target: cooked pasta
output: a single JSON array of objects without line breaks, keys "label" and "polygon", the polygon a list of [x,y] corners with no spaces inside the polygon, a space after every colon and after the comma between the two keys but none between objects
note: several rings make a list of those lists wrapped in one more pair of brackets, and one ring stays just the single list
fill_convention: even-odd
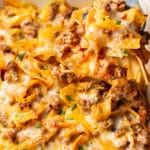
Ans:
[{"label": "cooked pasta", "polygon": [[147,39],[146,34],[139,32],[146,21],[146,15],[143,14],[138,7],[127,8],[125,2],[121,0],[96,0],[89,6],[78,8],[71,7],[63,0],[50,0],[42,10],[38,9],[34,5],[16,0],[4,0],[5,6],[0,11],[0,150],[135,150],[150,150],[150,141],[148,124],[149,122],[149,103],[145,97],[146,86],[148,83],[148,75],[145,70],[144,66],[148,61],[150,54],[144,47],[144,43]]}]

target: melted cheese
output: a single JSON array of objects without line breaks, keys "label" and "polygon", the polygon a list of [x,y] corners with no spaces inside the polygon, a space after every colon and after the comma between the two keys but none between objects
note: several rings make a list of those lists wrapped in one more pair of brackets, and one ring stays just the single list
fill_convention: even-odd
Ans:
[{"label": "melted cheese", "polygon": [[[137,51],[142,55],[138,49],[140,49],[142,36],[137,29],[141,27],[144,23],[146,18],[137,7],[119,12],[113,7],[110,11],[106,11],[104,4],[107,4],[107,0],[95,0],[91,6],[77,8],[73,8],[67,4],[64,0],[50,0],[43,9],[39,10],[31,4],[23,3],[16,0],[5,0],[5,4],[4,8],[0,10],[0,102],[0,150],[96,150],[121,150],[124,142],[130,143],[125,145],[129,149],[142,149],[144,145],[135,144],[135,134],[133,129],[131,123],[140,122],[140,115],[126,103],[120,104],[123,107],[114,108],[118,104],[113,98],[116,93],[111,93],[112,87],[121,85],[132,79],[140,85],[137,87],[143,91],[148,81],[146,73],[143,66],[143,61],[132,52]],[[122,77],[113,79],[113,73],[123,75],[119,72],[114,72],[113,67],[120,67],[128,72]],[[124,134],[119,137],[115,136],[118,129],[126,129]],[[123,96],[125,91],[121,91]],[[114,126],[116,131],[112,131]]]}]

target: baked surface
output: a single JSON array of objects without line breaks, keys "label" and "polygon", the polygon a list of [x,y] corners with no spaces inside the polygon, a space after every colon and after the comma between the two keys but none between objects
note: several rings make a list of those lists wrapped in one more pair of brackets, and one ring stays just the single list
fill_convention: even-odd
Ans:
[{"label": "baked surface", "polygon": [[40,11],[31,4],[23,3],[16,0],[5,0],[5,7],[0,10],[0,70],[1,74],[0,79],[0,150],[135,150],[148,150],[150,144],[148,123],[149,121],[149,105],[146,99],[145,94],[146,85],[148,82],[147,74],[144,67],[149,58],[149,52],[145,49],[144,45],[147,41],[147,34],[141,33],[141,29],[145,21],[146,17],[137,7],[127,8],[123,0],[97,0],[90,6],[79,8],[75,8],[68,5],[62,0],[52,0]]}]

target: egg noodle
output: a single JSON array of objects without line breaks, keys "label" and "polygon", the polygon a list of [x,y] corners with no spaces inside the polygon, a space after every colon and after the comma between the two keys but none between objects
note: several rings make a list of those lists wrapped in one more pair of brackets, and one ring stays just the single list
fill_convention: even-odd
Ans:
[{"label": "egg noodle", "polygon": [[145,94],[148,77],[144,67],[148,60],[150,55],[143,45],[147,43],[147,34],[141,31],[147,16],[143,14],[138,7],[128,8],[123,0],[96,0],[89,6],[79,8],[71,7],[63,0],[50,0],[42,10],[38,9],[31,4],[22,2],[17,0],[4,0],[5,5],[0,11],[0,96],[0,150],[149,150],[150,141],[148,124],[150,115],[149,110],[149,103],[146,99]]}]

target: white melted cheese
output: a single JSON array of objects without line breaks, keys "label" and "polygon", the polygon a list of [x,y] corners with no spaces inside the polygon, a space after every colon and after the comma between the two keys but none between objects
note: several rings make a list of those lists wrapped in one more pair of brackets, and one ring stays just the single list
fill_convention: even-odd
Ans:
[{"label": "white melted cheese", "polygon": [[58,89],[51,89],[49,90],[47,95],[49,96],[53,96],[58,95]]},{"label": "white melted cheese", "polygon": [[91,93],[93,92],[89,93],[83,93],[79,94],[79,99],[81,100],[85,100],[90,102],[95,103],[98,101],[97,94],[98,93],[93,93],[95,92]]},{"label": "white melted cheese", "polygon": [[22,130],[19,132],[18,132],[17,136],[20,137],[20,138],[25,136],[26,137],[27,136],[28,137],[33,141],[39,139],[41,136],[42,138],[42,132],[40,128],[33,127],[29,127],[29,128]]},{"label": "white melted cheese", "polygon": [[10,94],[11,95],[21,95],[25,92],[26,88],[26,87],[29,83],[30,81],[30,77],[25,75],[22,75],[23,82],[21,84],[17,82],[18,83],[9,83],[6,81],[2,82],[2,84],[0,90],[3,94],[4,95],[6,96]]},{"label": "white melted cheese", "polygon": [[2,85],[2,90],[6,92],[6,94],[13,95],[22,95],[26,89],[25,87],[21,86],[21,84],[12,84],[14,83],[11,84],[6,81],[4,81]]},{"label": "white melted cheese", "polygon": [[[112,141],[112,143],[116,146],[114,147],[120,148],[123,142],[124,144],[124,141],[128,141],[130,144],[128,146],[129,150],[131,147],[131,149],[135,147],[134,143],[134,139],[133,136],[134,138],[133,132],[130,128],[123,136],[117,137],[115,133],[116,132],[110,131],[105,131],[100,134],[100,138],[104,140],[108,140]],[[114,123],[114,125],[116,129],[120,129],[126,127],[126,126],[130,127],[129,126],[128,122],[125,117],[123,120],[121,118],[117,118]]]},{"label": "white melted cheese", "polygon": [[2,56],[5,56],[3,57],[6,64],[7,64],[12,61],[14,61],[15,57],[12,53],[6,53]]},{"label": "white melted cheese", "polygon": [[[89,24],[91,25],[87,26],[86,32],[85,39],[87,39],[88,43],[88,49],[98,50],[97,43],[98,41],[99,42],[101,41],[97,39],[101,39],[100,38],[102,34],[101,30],[100,30],[93,25],[95,24]],[[96,40],[97,42],[95,42]],[[101,43],[102,45],[102,42]]]},{"label": "white melted cheese", "polygon": [[10,35],[9,34],[6,30],[0,30],[0,36],[1,36],[5,38],[4,40],[4,44],[12,45],[10,44],[12,44],[12,40]]},{"label": "white melted cheese", "polygon": [[86,121],[90,124],[93,129],[95,129],[99,126],[98,125],[96,121],[97,120],[95,120],[90,116],[92,115],[86,114],[85,117]]},{"label": "white melted cheese", "polygon": [[[57,141],[52,141],[54,142],[50,142],[49,145],[44,148],[44,150],[72,150],[72,147],[70,143],[59,142]],[[40,150],[42,149],[38,149],[36,150]]]},{"label": "white melted cheese", "polygon": [[124,141],[124,136],[120,138],[118,138],[116,137],[114,132],[108,131],[104,132],[102,132],[100,136],[100,138],[107,141],[108,140],[112,141],[113,143],[116,147],[120,147],[120,144],[123,139]]},{"label": "white melted cheese", "polygon": [[3,103],[8,104],[11,98],[7,95],[5,91],[1,90],[0,91],[0,101]]},{"label": "white melted cheese", "polygon": [[91,75],[95,70],[96,63],[97,62],[93,61],[89,64],[90,72]]}]

